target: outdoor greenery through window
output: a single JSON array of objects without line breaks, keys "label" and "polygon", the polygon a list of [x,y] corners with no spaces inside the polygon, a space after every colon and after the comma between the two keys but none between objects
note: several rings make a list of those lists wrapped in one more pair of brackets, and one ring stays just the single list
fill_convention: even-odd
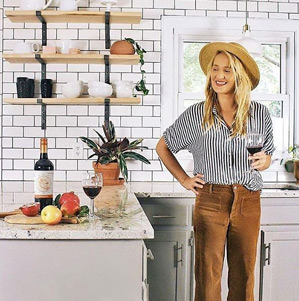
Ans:
[{"label": "outdoor greenery through window", "polygon": [[[282,45],[278,43],[265,43],[263,46],[263,57],[255,58],[260,70],[261,76],[260,82],[257,88],[252,93],[251,99],[258,101],[267,106],[270,112],[273,122],[275,141],[275,146],[279,149],[283,149],[286,142],[285,140],[284,133],[286,124],[283,118],[283,111],[284,101],[287,101],[285,88],[281,86],[282,78],[287,69],[282,67],[282,60],[286,54],[282,52]],[[183,51],[182,74],[180,75],[179,98],[182,104],[178,106],[180,113],[195,102],[202,101],[205,99],[204,91],[206,80],[206,78],[200,67],[199,60],[199,53],[203,46],[207,44],[206,42],[191,42],[183,41]]]}]

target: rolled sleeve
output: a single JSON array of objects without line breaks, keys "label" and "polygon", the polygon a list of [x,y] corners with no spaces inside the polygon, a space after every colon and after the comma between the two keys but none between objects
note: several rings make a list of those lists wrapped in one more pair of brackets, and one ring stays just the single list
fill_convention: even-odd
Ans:
[{"label": "rolled sleeve", "polygon": [[170,151],[174,154],[181,150],[186,149],[190,150],[190,148],[196,137],[196,133],[199,131],[194,131],[198,123],[198,104],[194,104],[187,108],[175,121],[175,122],[164,131],[163,136],[166,144]]}]

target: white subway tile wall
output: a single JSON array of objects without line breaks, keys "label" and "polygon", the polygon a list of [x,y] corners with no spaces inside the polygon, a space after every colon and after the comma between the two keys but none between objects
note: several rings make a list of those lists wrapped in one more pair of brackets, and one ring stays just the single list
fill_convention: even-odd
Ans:
[{"label": "white subway tile wall", "polygon": [[[137,105],[111,106],[110,111],[111,119],[115,124],[118,137],[126,137],[130,139],[144,138],[143,144],[149,147],[141,153],[151,161],[151,166],[137,161],[128,161],[129,181],[175,181],[173,177],[159,160],[154,148],[161,135],[160,125],[161,113],[161,79],[160,75],[161,55],[161,16],[198,16],[245,17],[245,1],[183,0],[122,0],[123,7],[116,7],[111,10],[118,11],[138,11],[142,13],[141,24],[111,24],[111,42],[128,37],[135,38],[146,51],[145,64],[147,86],[150,91],[148,96],[141,96],[141,104]],[[74,159],[72,147],[78,141],[80,136],[98,137],[93,128],[102,132],[101,126],[104,121],[104,106],[47,105],[47,129],[45,134],[49,139],[49,155],[55,166],[55,181],[81,181],[83,171],[91,170],[91,161],[86,158],[92,153],[84,146],[83,159]],[[10,105],[3,103],[1,94],[0,102],[0,128],[1,132],[0,147],[0,180],[33,180],[33,164],[39,155],[39,138],[44,136],[44,132],[40,128],[40,106],[30,105]],[[76,39],[77,47],[83,50],[99,51],[106,54],[104,24],[57,24],[49,23],[48,28],[48,45],[56,46],[59,39]],[[2,0],[0,4],[0,35],[1,39],[0,50],[11,51],[16,43],[27,40],[31,42],[41,43],[41,24],[11,23],[2,11],[18,9],[18,2],[13,0]],[[72,64],[49,64],[47,68],[47,77],[54,81],[54,97],[62,97],[61,88],[67,81],[83,80],[86,85],[89,80],[105,80],[104,65]],[[27,76],[36,80],[35,96],[39,96],[40,91],[39,84],[41,77],[40,66],[32,64],[12,64],[5,61],[0,65],[0,93],[5,97],[16,97],[16,78],[22,76]],[[270,18],[299,19],[298,8],[298,0],[280,0],[274,1],[261,0],[248,2],[249,17]],[[141,76],[139,66],[112,65],[110,81],[123,80],[140,80]],[[261,172],[265,181],[294,181],[292,174],[286,173],[279,165],[276,171]],[[79,10],[106,10],[96,0],[80,0]],[[191,175],[193,165],[187,160],[179,159],[182,166]],[[50,9],[57,9],[59,1],[55,0]],[[85,87],[84,93],[88,93]]]}]

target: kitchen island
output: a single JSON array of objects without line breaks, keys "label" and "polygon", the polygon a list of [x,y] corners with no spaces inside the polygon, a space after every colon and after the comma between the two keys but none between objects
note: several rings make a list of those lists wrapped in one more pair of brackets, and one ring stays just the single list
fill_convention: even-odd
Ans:
[{"label": "kitchen island", "polygon": [[[37,225],[12,225],[0,220],[0,301],[41,301],[79,300],[98,301],[135,301],[148,300],[147,283],[147,251],[143,239],[154,239],[154,231],[139,203],[135,195],[127,190],[126,185],[104,187],[95,202],[96,211],[98,216],[96,220],[81,224]],[[33,187],[31,182],[1,182],[1,194],[0,211],[6,211],[16,209],[23,204],[33,202]],[[80,196],[81,204],[88,204],[88,198],[82,193],[80,183],[54,183],[54,194],[72,190]]]}]

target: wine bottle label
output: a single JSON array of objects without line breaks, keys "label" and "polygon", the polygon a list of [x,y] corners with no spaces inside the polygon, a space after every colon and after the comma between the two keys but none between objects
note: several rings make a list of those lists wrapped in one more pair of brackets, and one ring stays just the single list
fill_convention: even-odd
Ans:
[{"label": "wine bottle label", "polygon": [[41,198],[50,196],[51,198],[53,194],[53,171],[35,171],[34,184],[34,193],[35,197],[41,197]]}]

